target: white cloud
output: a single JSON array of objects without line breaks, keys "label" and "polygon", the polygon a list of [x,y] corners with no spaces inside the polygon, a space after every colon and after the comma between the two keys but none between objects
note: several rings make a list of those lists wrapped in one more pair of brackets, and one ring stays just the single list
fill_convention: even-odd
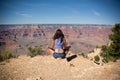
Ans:
[{"label": "white cloud", "polygon": [[24,17],[33,17],[29,14],[23,13],[20,13],[16,12],[17,15],[20,15]]},{"label": "white cloud", "polygon": [[94,10],[92,11],[94,15],[98,16],[102,15],[100,13]]}]

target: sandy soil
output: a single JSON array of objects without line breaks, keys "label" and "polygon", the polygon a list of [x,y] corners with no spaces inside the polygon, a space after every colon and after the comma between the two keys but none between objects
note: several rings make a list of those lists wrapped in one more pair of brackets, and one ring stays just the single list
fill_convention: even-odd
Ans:
[{"label": "sandy soil", "polygon": [[55,59],[50,55],[48,56],[37,56],[33,58],[31,58],[27,56],[20,56],[17,58],[11,59],[6,62],[7,61],[1,62],[0,63],[0,80],[120,80],[120,61],[119,61],[115,63],[112,62],[108,64],[106,64],[102,66],[98,65],[93,62],[88,60],[88,59],[78,56],[77,57],[73,59],[68,62],[68,59],[70,58],[60,59]]}]

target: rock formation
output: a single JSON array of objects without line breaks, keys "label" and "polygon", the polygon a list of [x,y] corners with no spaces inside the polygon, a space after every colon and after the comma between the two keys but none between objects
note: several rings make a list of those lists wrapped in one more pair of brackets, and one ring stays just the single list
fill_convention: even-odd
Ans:
[{"label": "rock formation", "polygon": [[42,45],[44,49],[46,45],[49,45],[52,38],[55,32],[58,28],[62,29],[63,33],[64,33],[69,45],[71,45],[72,46],[71,51],[75,52],[73,53],[88,52],[93,49],[97,46],[102,46],[100,45],[107,44],[109,42],[108,35],[112,33],[111,30],[112,25],[92,25],[69,24],[25,24],[21,25],[0,25],[0,44],[1,46],[6,45],[6,47],[16,46],[18,46],[13,49],[19,52],[21,48],[24,52],[27,51],[27,46],[37,46]]},{"label": "rock formation", "polygon": [[[0,62],[0,80],[119,80],[120,78],[120,61],[119,61],[115,63],[109,63],[102,66],[98,65],[93,62],[88,60],[88,59],[78,56],[70,61],[68,63],[67,59],[54,59],[51,54],[50,56],[37,56],[32,58],[25,56],[19,56],[18,58],[12,59],[2,62]],[[73,55],[68,56],[69,57]]]}]

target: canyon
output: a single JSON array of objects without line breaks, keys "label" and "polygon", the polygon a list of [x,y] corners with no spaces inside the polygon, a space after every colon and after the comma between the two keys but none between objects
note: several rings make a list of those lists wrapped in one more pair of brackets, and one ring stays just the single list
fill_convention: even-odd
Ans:
[{"label": "canyon", "polygon": [[112,29],[113,25],[88,24],[11,24],[7,25],[0,25],[0,48],[1,50],[8,49],[15,55],[19,55],[28,53],[28,47],[32,46],[35,47],[41,46],[43,48],[44,52],[43,54],[48,54],[47,49],[46,51],[46,46],[49,45],[50,45],[52,38],[54,34],[57,29],[61,29],[63,32],[68,43],[68,45],[71,45],[71,47],[70,51],[76,54],[84,52],[85,53],[87,53],[91,51],[96,47],[100,47],[100,46],[108,44],[110,42],[109,37],[110,34],[112,34],[111,27]]}]

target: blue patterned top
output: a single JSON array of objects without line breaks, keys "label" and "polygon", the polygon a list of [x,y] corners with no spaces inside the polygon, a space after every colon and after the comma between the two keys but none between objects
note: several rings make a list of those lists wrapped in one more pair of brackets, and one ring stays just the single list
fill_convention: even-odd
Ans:
[{"label": "blue patterned top", "polygon": [[63,40],[61,43],[61,38],[59,38],[55,40],[55,44],[54,48],[57,49],[63,49]]}]

